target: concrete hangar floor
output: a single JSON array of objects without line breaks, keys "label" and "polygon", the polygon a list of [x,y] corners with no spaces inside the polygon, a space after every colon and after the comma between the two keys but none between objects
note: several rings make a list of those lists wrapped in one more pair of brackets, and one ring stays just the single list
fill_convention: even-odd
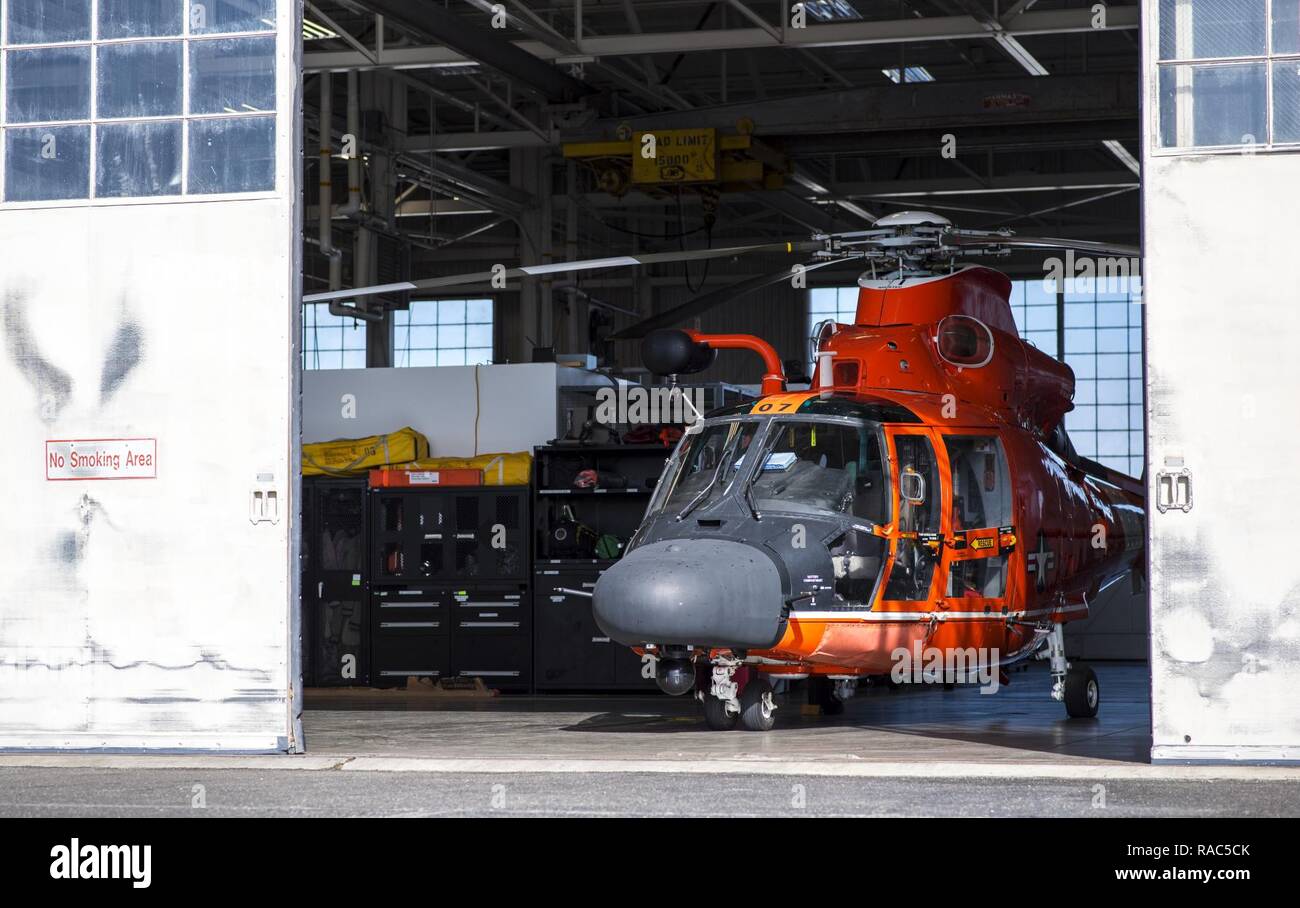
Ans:
[{"label": "concrete hangar floor", "polygon": [[[1136,663],[1096,663],[1104,699],[1097,720],[1067,720],[1060,704],[1049,699],[1047,669],[1040,664],[1012,675],[1013,683],[988,697],[974,687],[866,689],[837,717],[812,716],[793,695],[781,701],[776,729],[766,733],[708,731],[693,701],[663,697],[503,698],[374,708],[374,697],[347,709],[341,697],[303,715],[308,754],[297,756],[124,755],[0,755],[0,816],[154,816],[208,814],[236,816],[398,816],[551,815],[598,816],[761,815],[854,816],[1300,816],[1300,794],[1293,768],[1149,765],[1148,668]],[[203,786],[202,807],[195,807],[195,786]]]}]

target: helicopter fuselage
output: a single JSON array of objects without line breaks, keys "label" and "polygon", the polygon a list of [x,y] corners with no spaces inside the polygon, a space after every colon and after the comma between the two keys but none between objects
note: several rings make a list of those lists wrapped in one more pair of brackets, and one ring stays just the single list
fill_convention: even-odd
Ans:
[{"label": "helicopter fuselage", "polygon": [[[1090,600],[1141,563],[1145,532],[1141,484],[1076,455],[1060,423],[1074,392],[1069,368],[1023,343],[1014,333],[1002,275],[985,269],[967,269],[890,294],[864,284],[855,325],[827,328],[818,344],[813,390],[768,394],[756,402],[716,412],[690,428],[665,468],[643,522],[620,561],[607,571],[594,590],[595,618],[613,639],[665,659],[729,660],[770,675],[855,677],[890,673],[903,653],[976,651],[982,663],[1005,666],[1031,654],[1055,625],[1087,616]],[[891,307],[906,302],[910,321],[900,321]]]}]

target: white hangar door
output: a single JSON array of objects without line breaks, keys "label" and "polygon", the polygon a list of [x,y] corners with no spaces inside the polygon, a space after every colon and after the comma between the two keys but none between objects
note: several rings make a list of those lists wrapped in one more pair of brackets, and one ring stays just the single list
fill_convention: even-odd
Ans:
[{"label": "white hangar door", "polygon": [[298,673],[294,612],[296,551],[297,237],[300,16],[295,0],[230,0],[142,4],[99,0],[5,0],[0,45],[4,75],[0,113],[0,373],[4,426],[0,449],[0,748],[96,748],[272,751],[298,749],[294,699]]},{"label": "white hangar door", "polygon": [[1215,4],[1196,0],[1144,3],[1144,297],[1146,301],[1153,759],[1177,761],[1300,760],[1300,560],[1294,555],[1296,454],[1300,441],[1300,317],[1294,273],[1295,236],[1278,204],[1300,185],[1300,125],[1294,117],[1300,35],[1281,2],[1233,5],[1234,27],[1224,27]]}]

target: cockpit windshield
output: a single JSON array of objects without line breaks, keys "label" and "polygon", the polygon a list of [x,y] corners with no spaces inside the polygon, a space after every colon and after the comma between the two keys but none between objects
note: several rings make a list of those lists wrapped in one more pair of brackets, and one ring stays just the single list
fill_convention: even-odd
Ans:
[{"label": "cockpit windshield", "polygon": [[760,424],[757,420],[734,420],[705,426],[699,434],[688,437],[684,447],[666,480],[668,484],[662,507],[675,514],[681,514],[697,508],[725,493],[734,479],[737,469],[755,437]]},{"label": "cockpit windshield", "polygon": [[769,509],[800,513],[831,513],[849,516],[879,524],[888,522],[889,506],[879,432],[868,424],[822,421],[778,417],[774,420],[763,448],[763,462],[751,481],[749,496],[758,511]]}]

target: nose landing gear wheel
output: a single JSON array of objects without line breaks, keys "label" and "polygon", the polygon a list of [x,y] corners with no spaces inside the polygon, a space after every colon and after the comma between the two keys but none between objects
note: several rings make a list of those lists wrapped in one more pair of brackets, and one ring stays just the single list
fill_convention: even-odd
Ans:
[{"label": "nose landing gear wheel", "polygon": [[741,695],[740,701],[741,709],[740,713],[741,723],[746,730],[757,731],[769,731],[774,727],[776,707],[773,700],[772,686],[764,676],[758,675],[751,678]]},{"label": "nose landing gear wheel", "polygon": [[1086,665],[1076,664],[1069,669],[1065,677],[1064,700],[1068,715],[1072,718],[1094,718],[1097,714],[1100,700],[1098,680],[1092,668]]},{"label": "nose landing gear wheel", "polygon": [[706,726],[711,730],[725,731],[733,729],[741,716],[738,712],[727,713],[726,702],[707,693],[701,699]]}]

